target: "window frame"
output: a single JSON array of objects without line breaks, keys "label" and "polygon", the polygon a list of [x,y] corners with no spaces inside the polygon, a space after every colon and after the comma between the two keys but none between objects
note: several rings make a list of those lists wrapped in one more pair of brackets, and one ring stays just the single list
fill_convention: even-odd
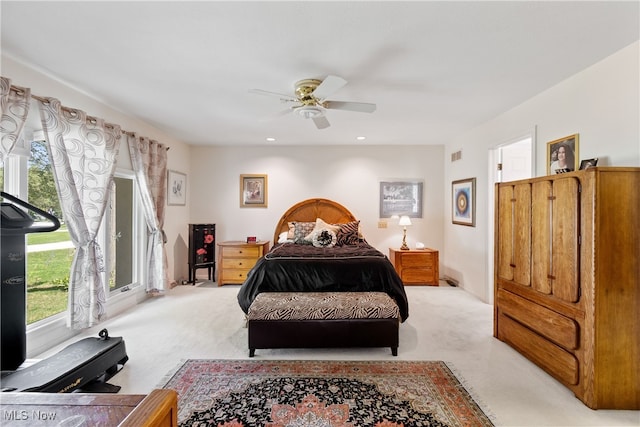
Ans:
[{"label": "window frame", "polygon": [[[113,260],[109,257],[105,255],[105,270],[103,273],[103,279],[107,300],[125,292],[133,290],[142,286],[145,281],[145,275],[144,262],[147,244],[147,239],[146,224],[138,185],[137,184],[134,171],[122,168],[117,168],[113,177],[132,180],[133,198],[133,205],[132,232],[135,237],[132,241],[133,264],[132,269],[132,282],[111,290],[109,284],[109,274]],[[111,253],[110,249],[111,241],[108,237],[112,235],[111,225],[107,214],[105,213],[101,227],[102,231],[99,237],[99,241],[104,253]]]}]

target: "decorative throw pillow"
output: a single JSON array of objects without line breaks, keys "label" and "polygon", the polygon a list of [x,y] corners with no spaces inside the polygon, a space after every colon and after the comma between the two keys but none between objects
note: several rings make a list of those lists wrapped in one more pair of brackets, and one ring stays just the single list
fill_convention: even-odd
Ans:
[{"label": "decorative throw pillow", "polygon": [[309,234],[305,236],[305,240],[310,241],[312,241],[313,236],[316,231],[321,230],[330,230],[336,233],[340,230],[340,226],[339,225],[329,224],[320,218],[317,218],[313,229]]},{"label": "decorative throw pillow", "polygon": [[295,222],[288,222],[288,226],[287,239],[292,240],[294,239],[295,227]]},{"label": "decorative throw pillow", "polygon": [[278,243],[282,243],[293,242],[293,240],[292,238],[290,239],[287,237],[289,232],[285,231],[281,233],[280,232],[278,239]]},{"label": "decorative throw pillow", "polygon": [[294,235],[293,239],[294,243],[299,244],[311,244],[311,241],[306,241],[305,238],[315,227],[315,222],[293,222],[294,226]]},{"label": "decorative throw pillow", "polygon": [[318,247],[332,247],[336,245],[336,234],[333,230],[327,229],[322,229],[312,232],[312,242],[313,246]]},{"label": "decorative throw pillow", "polygon": [[359,226],[360,220],[342,224],[341,224],[340,229],[336,234],[338,246],[349,245],[355,245],[359,243],[361,239],[359,231]]}]

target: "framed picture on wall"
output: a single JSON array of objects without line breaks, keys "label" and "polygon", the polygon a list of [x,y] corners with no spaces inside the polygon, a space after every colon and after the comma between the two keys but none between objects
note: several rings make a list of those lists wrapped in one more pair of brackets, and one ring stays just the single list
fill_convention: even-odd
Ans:
[{"label": "framed picture on wall", "polygon": [[186,205],[186,186],[187,178],[186,174],[171,170],[168,170],[167,195],[167,205]]},{"label": "framed picture on wall", "polygon": [[475,188],[476,178],[470,178],[454,181],[452,183],[452,223],[462,225],[475,227]]},{"label": "framed picture on wall", "polygon": [[574,171],[578,169],[578,160],[579,134],[574,134],[547,143],[547,175]]},{"label": "framed picture on wall", "polygon": [[405,215],[415,218],[422,218],[422,213],[423,183],[419,181],[384,181],[380,183],[380,197],[379,201],[380,205],[380,218],[389,218],[394,215]]},{"label": "framed picture on wall", "polygon": [[258,175],[242,174],[240,177],[240,207],[267,207],[267,175]]}]

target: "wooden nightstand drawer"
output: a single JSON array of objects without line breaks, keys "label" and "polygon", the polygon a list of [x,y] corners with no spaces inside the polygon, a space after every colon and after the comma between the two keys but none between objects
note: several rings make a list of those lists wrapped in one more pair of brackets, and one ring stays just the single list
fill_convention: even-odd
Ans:
[{"label": "wooden nightstand drawer", "polygon": [[427,268],[433,270],[434,258],[431,254],[419,253],[408,253],[401,255],[402,259],[402,264],[403,268],[416,268],[425,269]]},{"label": "wooden nightstand drawer", "polygon": [[254,257],[255,258],[227,258],[223,256],[222,261],[221,268],[226,269],[251,269],[256,263],[258,258]]},{"label": "wooden nightstand drawer", "polygon": [[433,269],[411,268],[403,268],[401,279],[408,284],[418,284],[431,283],[433,280]]},{"label": "wooden nightstand drawer", "polygon": [[219,242],[218,277],[218,287],[227,284],[242,284],[245,280],[249,272],[260,258],[269,250],[269,242],[265,241],[259,241],[255,243],[248,243],[237,241]]},{"label": "wooden nightstand drawer", "polygon": [[221,277],[219,279],[220,284],[229,283],[243,283],[246,278],[248,273],[250,269],[223,269],[221,273]]},{"label": "wooden nightstand drawer", "polygon": [[390,248],[389,257],[396,271],[405,285],[426,285],[439,286],[439,266],[438,251],[432,249],[414,250],[403,250]]},{"label": "wooden nightstand drawer", "polygon": [[262,247],[253,245],[252,246],[248,246],[237,246],[221,247],[221,251],[224,257],[237,258],[256,258],[262,256]]}]

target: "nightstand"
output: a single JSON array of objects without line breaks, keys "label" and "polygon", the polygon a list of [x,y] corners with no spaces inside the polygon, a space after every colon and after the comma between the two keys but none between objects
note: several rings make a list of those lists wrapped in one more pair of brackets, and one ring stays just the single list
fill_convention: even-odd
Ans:
[{"label": "nightstand", "polygon": [[405,285],[422,285],[439,286],[439,254],[437,250],[429,249],[418,249],[402,250],[395,248],[389,248],[389,257],[396,271]]},{"label": "nightstand", "polygon": [[219,248],[218,269],[218,287],[227,284],[242,284],[246,278],[247,274],[256,263],[258,259],[264,255],[269,249],[269,241],[259,241],[255,243],[248,243],[240,241],[227,241],[218,243]]}]

